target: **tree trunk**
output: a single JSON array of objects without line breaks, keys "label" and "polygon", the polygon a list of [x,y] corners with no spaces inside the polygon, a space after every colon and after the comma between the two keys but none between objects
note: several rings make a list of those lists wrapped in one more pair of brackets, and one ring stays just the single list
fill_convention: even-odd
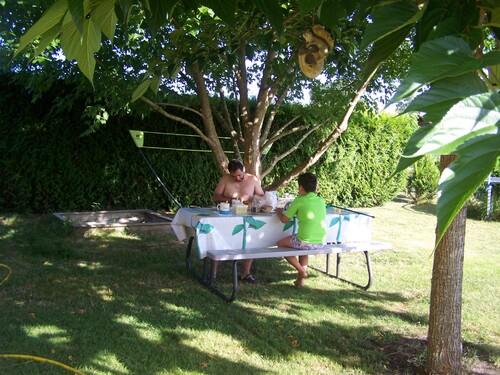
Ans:
[{"label": "tree trunk", "polygon": [[[428,339],[427,370],[428,374],[439,374],[456,375],[460,374],[462,352],[461,329],[462,285],[465,238],[466,216],[467,209],[465,205],[458,213],[443,236],[435,250],[432,277]],[[457,156],[441,156],[441,171],[453,161]]]}]

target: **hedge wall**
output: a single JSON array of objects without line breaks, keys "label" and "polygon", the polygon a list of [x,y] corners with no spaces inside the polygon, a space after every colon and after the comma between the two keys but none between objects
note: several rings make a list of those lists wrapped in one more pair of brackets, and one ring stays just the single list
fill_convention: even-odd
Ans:
[{"label": "hedge wall", "polygon": [[[145,162],[129,134],[129,129],[178,133],[187,131],[154,114],[144,117],[124,116],[111,119],[108,124],[93,134],[81,136],[88,129],[81,115],[85,107],[85,97],[63,105],[74,89],[59,83],[35,102],[27,90],[5,79],[0,79],[0,105],[3,110],[0,114],[0,144],[2,177],[0,184],[0,212],[45,212],[148,208],[156,210],[171,210],[176,208]],[[329,202],[353,207],[377,205],[391,199],[405,187],[405,175],[388,180],[397,163],[397,157],[415,124],[404,117],[372,116],[367,113],[359,113],[354,116],[348,129],[313,169],[320,179],[320,193]],[[219,178],[219,174],[210,153],[206,153],[143,149],[144,153],[166,186],[183,205],[211,205],[211,194]],[[313,137],[294,155],[282,161],[267,181],[286,172],[310,154],[320,139]],[[155,138],[147,135],[152,145],[156,142],[163,147],[207,149],[200,140],[175,136]],[[290,147],[290,143],[279,142],[266,157],[269,161],[274,154]],[[297,192],[294,183],[282,191]],[[291,106],[286,116],[292,116],[293,110]]]}]

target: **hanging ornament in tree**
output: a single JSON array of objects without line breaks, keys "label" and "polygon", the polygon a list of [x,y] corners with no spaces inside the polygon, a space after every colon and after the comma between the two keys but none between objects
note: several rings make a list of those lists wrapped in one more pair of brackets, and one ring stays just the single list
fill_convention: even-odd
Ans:
[{"label": "hanging ornament in tree", "polygon": [[309,78],[315,78],[320,74],[324,66],[324,60],[326,56],[331,50],[333,47],[333,40],[328,32],[324,28],[322,25],[314,25],[311,29],[307,30],[303,35],[306,42],[299,50],[298,55],[299,66],[302,72]]}]

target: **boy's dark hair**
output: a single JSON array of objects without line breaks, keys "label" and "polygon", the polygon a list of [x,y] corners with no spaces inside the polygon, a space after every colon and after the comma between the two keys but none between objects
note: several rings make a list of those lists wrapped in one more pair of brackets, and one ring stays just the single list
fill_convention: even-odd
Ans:
[{"label": "boy's dark hair", "polygon": [[242,162],[240,160],[236,159],[232,159],[228,164],[228,170],[231,174],[232,173],[238,170],[244,171],[244,166]]},{"label": "boy's dark hair", "polygon": [[316,176],[312,173],[305,173],[298,176],[298,184],[303,187],[306,192],[315,192],[317,187],[317,180]]}]

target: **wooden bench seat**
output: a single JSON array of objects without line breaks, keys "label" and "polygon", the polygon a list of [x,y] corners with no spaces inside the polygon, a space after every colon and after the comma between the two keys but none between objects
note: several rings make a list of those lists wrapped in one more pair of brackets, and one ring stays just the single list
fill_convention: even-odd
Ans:
[{"label": "wooden bench seat", "polygon": [[[372,285],[373,276],[371,267],[370,252],[375,251],[390,249],[392,248],[391,244],[383,242],[363,242],[349,243],[327,244],[323,248],[311,250],[301,250],[279,247],[258,248],[250,249],[216,250],[209,250],[204,260],[203,271],[201,275],[194,271],[190,262],[192,246],[194,238],[192,236],[189,241],[186,253],[186,265],[188,269],[198,280],[202,284],[227,302],[232,302],[237,298],[239,283],[237,264],[239,260],[256,259],[281,258],[287,256],[316,255],[326,255],[325,267],[324,270],[309,266],[311,268],[321,272],[329,276],[363,289],[366,290]],[[363,252],[365,256],[368,280],[366,285],[361,285],[340,277],[340,270],[341,254],[352,252]],[[213,268],[214,261],[223,261],[232,262],[232,291],[231,295],[227,295],[222,292],[211,277]],[[335,273],[330,273],[330,255],[336,254],[336,262]]]}]

